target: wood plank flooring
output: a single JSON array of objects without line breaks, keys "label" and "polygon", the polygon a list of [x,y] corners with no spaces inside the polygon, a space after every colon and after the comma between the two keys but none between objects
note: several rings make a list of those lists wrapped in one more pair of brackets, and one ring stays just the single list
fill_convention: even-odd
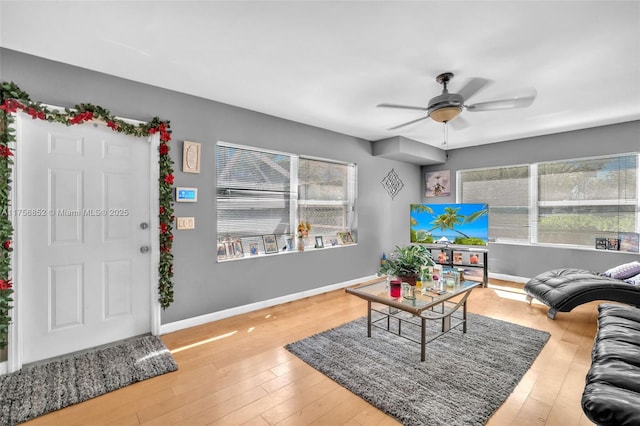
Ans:
[{"label": "wood plank flooring", "polygon": [[[38,418],[25,424],[30,426],[45,425],[265,425],[398,425],[395,420],[333,382],[282,348],[285,344],[366,315],[366,302],[341,290],[324,294],[172,333],[161,337],[180,366],[178,371],[154,378]],[[583,414],[580,401],[596,329],[597,302],[581,306],[570,313],[559,313],[555,321],[546,318],[546,306],[525,303],[521,284],[493,281],[491,288],[473,289],[468,311],[550,332],[552,337],[513,393],[488,422],[489,426],[516,425],[556,425],[567,426],[592,424]],[[416,345],[416,356],[419,361],[419,349]]]}]

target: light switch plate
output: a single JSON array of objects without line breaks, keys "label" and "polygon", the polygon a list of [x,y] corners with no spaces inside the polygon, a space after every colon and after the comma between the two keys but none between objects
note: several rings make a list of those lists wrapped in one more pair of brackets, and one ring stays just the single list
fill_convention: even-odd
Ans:
[{"label": "light switch plate", "polygon": [[177,220],[177,229],[180,230],[184,230],[195,229],[195,218],[193,217],[178,217]]}]

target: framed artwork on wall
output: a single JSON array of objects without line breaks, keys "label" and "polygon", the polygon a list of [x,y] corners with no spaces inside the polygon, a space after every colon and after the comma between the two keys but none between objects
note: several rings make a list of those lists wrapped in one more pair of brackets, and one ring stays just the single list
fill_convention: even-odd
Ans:
[{"label": "framed artwork on wall", "polygon": [[450,170],[442,170],[444,171],[430,172],[425,172],[425,197],[442,197],[451,195],[451,189]]},{"label": "framed artwork on wall", "polygon": [[200,143],[185,141],[183,143],[183,173],[200,173],[200,159],[201,147]]}]

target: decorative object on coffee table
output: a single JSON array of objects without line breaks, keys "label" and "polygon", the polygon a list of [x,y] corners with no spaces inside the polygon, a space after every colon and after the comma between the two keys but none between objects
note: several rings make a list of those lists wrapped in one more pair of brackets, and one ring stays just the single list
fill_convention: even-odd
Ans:
[{"label": "decorative object on coffee table", "polygon": [[423,268],[436,265],[430,253],[423,245],[410,245],[406,246],[396,246],[396,248],[390,255],[386,262],[380,266],[378,275],[387,275],[397,277],[402,281],[414,286],[422,273]]}]

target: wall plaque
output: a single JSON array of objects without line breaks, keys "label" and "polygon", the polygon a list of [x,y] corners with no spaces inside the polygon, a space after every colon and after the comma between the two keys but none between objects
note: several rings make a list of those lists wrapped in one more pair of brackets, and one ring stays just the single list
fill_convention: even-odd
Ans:
[{"label": "wall plaque", "polygon": [[195,142],[183,141],[183,172],[188,173],[200,173],[200,158],[201,144]]}]

